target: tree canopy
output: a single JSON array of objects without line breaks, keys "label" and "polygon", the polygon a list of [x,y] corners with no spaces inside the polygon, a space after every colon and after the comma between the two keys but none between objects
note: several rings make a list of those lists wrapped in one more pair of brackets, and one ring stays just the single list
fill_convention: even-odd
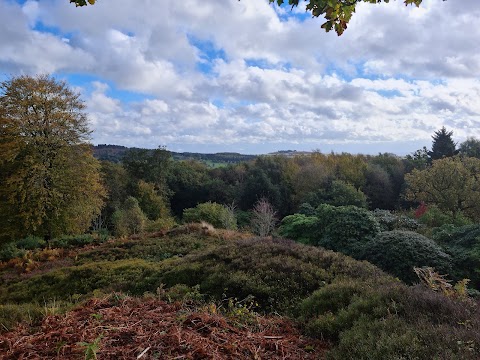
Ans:
[{"label": "tree canopy", "polygon": [[[345,31],[358,3],[363,2],[375,4],[383,2],[387,3],[391,0],[304,0],[308,3],[305,10],[310,11],[313,17],[322,17],[327,21],[320,26],[328,32],[333,30],[340,36]],[[96,0],[70,0],[70,3],[74,3],[77,7],[95,4]],[[404,0],[405,5],[413,5],[420,6],[423,0]],[[292,8],[298,6],[301,0],[288,0],[288,3]],[[285,0],[269,0],[269,3],[275,3],[280,6],[286,3]]]},{"label": "tree canopy", "polygon": [[60,82],[46,75],[41,75],[36,77],[24,76],[15,77],[0,83],[0,239],[5,240],[29,234],[48,238],[61,234],[78,233],[86,230],[90,227],[92,220],[101,210],[105,191],[101,183],[98,161],[93,158],[91,147],[87,142],[90,132],[87,125],[87,118],[83,111],[84,105],[78,94],[70,90],[64,82]]},{"label": "tree canopy", "polygon": [[462,212],[474,219],[478,219],[480,215],[480,160],[475,158],[464,158],[456,156],[434,160],[432,166],[422,170],[415,169],[409,174],[405,176],[408,188],[406,194],[407,200],[416,201],[423,201],[428,204],[435,204],[443,211],[450,213],[454,219]]}]

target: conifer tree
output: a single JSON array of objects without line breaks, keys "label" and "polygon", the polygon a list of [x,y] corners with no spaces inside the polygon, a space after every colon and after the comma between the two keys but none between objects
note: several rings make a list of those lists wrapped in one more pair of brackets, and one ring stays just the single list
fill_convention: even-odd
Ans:
[{"label": "conifer tree", "polygon": [[87,142],[90,132],[87,125],[87,118],[83,111],[84,105],[78,94],[70,90],[66,84],[46,75],[41,75],[36,77],[26,76],[15,77],[0,83],[0,241],[4,242],[21,236],[30,235],[42,236],[47,239],[62,234],[81,233],[89,228],[93,218],[99,214],[102,206],[105,190],[101,183],[98,161],[93,158],[91,146]]},{"label": "conifer tree", "polygon": [[432,150],[428,152],[430,163],[434,160],[440,159],[448,157],[455,156],[458,152],[456,149],[456,143],[452,140],[453,131],[447,131],[445,127],[442,127],[440,130],[436,131],[432,137],[433,141],[432,146]]}]

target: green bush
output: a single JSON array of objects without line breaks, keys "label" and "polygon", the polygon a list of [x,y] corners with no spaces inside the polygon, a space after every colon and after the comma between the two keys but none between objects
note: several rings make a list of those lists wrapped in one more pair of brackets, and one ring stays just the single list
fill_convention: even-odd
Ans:
[{"label": "green bush", "polygon": [[375,209],[372,213],[375,218],[379,223],[382,231],[403,230],[407,230],[414,231],[420,228],[423,225],[419,223],[414,219],[405,215],[399,215],[388,210]]},{"label": "green bush", "polygon": [[452,226],[444,226],[438,229],[434,234],[434,238],[452,258],[453,262],[453,268],[452,275],[455,280],[459,280],[466,278],[471,280],[470,286],[480,291],[480,224],[476,224],[456,228]]},{"label": "green bush", "polygon": [[361,252],[364,245],[378,234],[380,230],[380,226],[377,221],[368,210],[352,206],[341,206],[337,207],[324,204],[317,207],[315,216],[308,216],[301,214],[296,214],[285,217],[282,221],[279,230],[279,235],[310,245],[319,246],[346,254],[357,258]]},{"label": "green bush", "polygon": [[363,254],[363,258],[376,265],[385,271],[395,276],[408,283],[415,283],[418,279],[413,270],[413,267],[420,267],[427,266],[435,268],[437,272],[447,274],[451,272],[451,258],[434,241],[414,232],[407,231],[395,230],[396,231],[383,232],[365,246]]},{"label": "green bush", "polygon": [[318,240],[317,245],[352,256],[357,257],[363,246],[376,236],[380,232],[380,227],[377,221],[368,210],[352,206],[345,206],[335,207],[328,205],[322,205],[317,208],[316,212],[319,219],[319,228],[322,235]]},{"label": "green bush", "polygon": [[17,248],[22,249],[30,250],[39,249],[45,247],[46,243],[47,242],[43,239],[39,237],[35,236],[28,236],[28,237],[18,240],[16,243]]},{"label": "green bush", "polygon": [[332,341],[335,345],[326,358],[332,359],[393,359],[476,359],[480,355],[479,308],[473,304],[459,302],[421,286],[412,288],[384,277],[364,280],[339,278],[313,293],[300,304],[300,318],[305,324],[307,335]]},{"label": "green bush", "polygon": [[153,221],[149,221],[146,223],[145,230],[148,232],[155,232],[169,230],[175,226],[176,224],[174,218],[170,217],[165,217],[161,218],[156,219],[158,220]]},{"label": "green bush", "polygon": [[25,256],[26,250],[31,250],[40,249],[46,246],[46,242],[42,238],[34,236],[29,236],[15,242],[11,242],[7,243],[0,247],[0,262],[5,262],[11,259]]},{"label": "green bush", "polygon": [[286,238],[293,239],[300,243],[313,245],[316,243],[316,239],[320,238],[322,234],[317,233],[318,229],[318,218],[315,216],[309,216],[302,214],[296,214],[292,215],[289,215],[282,219],[281,223],[278,230],[279,235]]},{"label": "green bush", "polygon": [[73,248],[103,242],[101,241],[105,238],[101,237],[95,236],[91,234],[85,234],[81,235],[66,235],[53,239],[49,241],[49,246],[53,248]]},{"label": "green bush", "polygon": [[16,325],[21,322],[27,321],[31,326],[41,319],[42,319],[45,314],[44,307],[40,306],[36,304],[0,304],[0,334],[5,331],[9,331]]},{"label": "green bush", "polygon": [[232,209],[230,209],[223,205],[213,202],[205,202],[207,203],[202,203],[193,208],[184,209],[183,214],[183,221],[187,223],[190,222],[199,222],[204,221],[212,225],[217,228],[221,228],[233,230],[237,229],[237,221],[234,213]]},{"label": "green bush", "polygon": [[8,243],[3,245],[0,249],[0,260],[1,262],[5,262],[11,259],[24,256],[26,252],[26,250],[18,248],[15,243]]}]

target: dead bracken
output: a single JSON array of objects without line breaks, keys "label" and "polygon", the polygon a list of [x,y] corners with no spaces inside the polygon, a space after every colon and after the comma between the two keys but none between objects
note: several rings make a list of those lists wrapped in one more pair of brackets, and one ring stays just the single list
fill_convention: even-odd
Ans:
[{"label": "dead bracken", "polygon": [[169,303],[153,298],[136,298],[116,294],[103,298],[93,298],[82,306],[63,315],[49,316],[43,319],[39,327],[33,328],[27,325],[19,325],[11,332],[0,334],[0,351],[3,359],[78,359],[82,358],[97,359],[276,359],[322,359],[327,348],[325,343],[302,336],[292,322],[284,318],[255,316],[255,324],[240,324],[233,319],[207,309],[192,308],[182,303]]}]

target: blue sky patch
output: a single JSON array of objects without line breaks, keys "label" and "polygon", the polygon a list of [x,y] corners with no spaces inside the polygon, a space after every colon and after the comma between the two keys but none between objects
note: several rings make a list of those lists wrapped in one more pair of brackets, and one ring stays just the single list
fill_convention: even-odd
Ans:
[{"label": "blue sky patch", "polygon": [[79,73],[75,74],[68,74],[60,73],[55,76],[61,79],[65,79],[70,85],[84,88],[87,94],[91,94],[95,89],[94,82],[97,81],[108,85],[108,89],[105,91],[106,95],[112,98],[117,99],[125,103],[140,102],[146,99],[154,99],[155,97],[150,95],[132,91],[119,89],[116,86],[112,81],[109,81],[91,74],[83,74]]},{"label": "blue sky patch", "polygon": [[206,74],[211,74],[214,66],[214,60],[218,59],[227,60],[226,52],[222,49],[217,47],[212,41],[208,40],[204,40],[189,34],[187,36],[188,40],[191,45],[196,47],[200,52],[200,61],[196,65],[198,70]]}]

